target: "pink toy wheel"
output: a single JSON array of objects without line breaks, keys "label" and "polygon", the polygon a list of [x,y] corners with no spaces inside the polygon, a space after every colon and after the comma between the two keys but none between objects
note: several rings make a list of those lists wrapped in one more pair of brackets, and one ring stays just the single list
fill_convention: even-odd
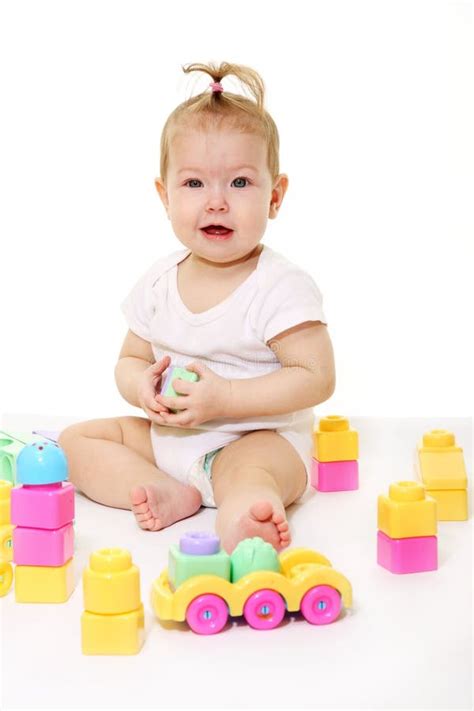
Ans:
[{"label": "pink toy wheel", "polygon": [[194,599],[189,605],[186,612],[186,620],[189,626],[195,633],[206,635],[215,634],[221,631],[224,627],[228,618],[228,610],[226,602],[218,596],[213,594],[204,594]]},{"label": "pink toy wheel", "polygon": [[311,624],[320,625],[329,624],[336,620],[340,613],[342,605],[340,593],[333,587],[326,585],[320,585],[312,588],[306,593],[301,602],[301,611],[306,620]]},{"label": "pink toy wheel", "polygon": [[279,593],[273,590],[267,589],[262,589],[252,594],[247,600],[244,606],[243,614],[248,624],[255,629],[267,630],[272,629],[278,626],[284,617],[286,610],[285,602]]}]

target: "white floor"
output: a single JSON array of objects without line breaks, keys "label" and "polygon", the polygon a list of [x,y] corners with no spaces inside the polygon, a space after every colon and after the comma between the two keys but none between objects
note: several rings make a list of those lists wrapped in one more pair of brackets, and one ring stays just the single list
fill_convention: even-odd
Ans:
[{"label": "white floor", "polygon": [[[472,513],[469,522],[447,522],[439,524],[439,571],[405,576],[395,576],[376,565],[376,498],[394,481],[413,478],[413,455],[416,442],[425,431],[437,427],[452,429],[464,450],[472,489],[471,446],[472,421],[465,419],[352,419],[352,424],[360,433],[360,489],[355,492],[312,495],[307,502],[289,510],[294,546],[309,546],[325,554],[353,583],[354,609],[332,625],[314,628],[302,619],[292,619],[271,632],[257,632],[239,622],[217,636],[197,636],[183,625],[160,624],[153,615],[148,597],[152,581],[166,565],[168,546],[189,528],[211,529],[216,510],[204,509],[194,517],[161,532],[149,533],[138,530],[129,512],[102,507],[78,495],[76,514],[76,591],[64,605],[16,605],[12,591],[2,601],[2,708],[73,708],[157,708],[472,709]],[[141,571],[142,597],[146,611],[146,641],[139,655],[131,657],[86,657],[80,652],[80,618],[83,603],[80,576],[91,552],[110,545],[128,548]],[[60,428],[61,421],[29,416],[4,418],[3,428]]]}]

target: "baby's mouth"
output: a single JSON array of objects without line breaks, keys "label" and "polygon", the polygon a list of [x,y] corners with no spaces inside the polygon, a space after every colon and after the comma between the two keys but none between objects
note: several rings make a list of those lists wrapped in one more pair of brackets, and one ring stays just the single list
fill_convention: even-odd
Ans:
[{"label": "baby's mouth", "polygon": [[202,229],[207,235],[221,236],[226,236],[230,234],[233,230],[227,228],[221,225],[210,225]]}]

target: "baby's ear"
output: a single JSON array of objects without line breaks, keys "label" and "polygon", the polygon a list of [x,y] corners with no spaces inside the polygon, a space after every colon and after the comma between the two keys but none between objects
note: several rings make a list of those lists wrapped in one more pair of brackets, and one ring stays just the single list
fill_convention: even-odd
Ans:
[{"label": "baby's ear", "polygon": [[167,190],[164,181],[160,178],[156,178],[154,182],[155,182],[155,187],[166,210],[168,210],[168,203],[169,205]]},{"label": "baby's ear", "polygon": [[155,178],[155,187],[161,198],[167,196],[167,192],[165,184],[161,177],[159,178]]}]

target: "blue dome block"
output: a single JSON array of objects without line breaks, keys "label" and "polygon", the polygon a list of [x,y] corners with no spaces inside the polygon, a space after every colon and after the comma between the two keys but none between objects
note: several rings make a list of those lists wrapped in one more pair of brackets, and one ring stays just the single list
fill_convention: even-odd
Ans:
[{"label": "blue dome block", "polygon": [[36,485],[40,485],[56,483],[65,481],[68,477],[68,468],[66,456],[63,451],[57,444],[45,440],[36,442],[25,446],[21,451],[17,459],[17,484]]}]

